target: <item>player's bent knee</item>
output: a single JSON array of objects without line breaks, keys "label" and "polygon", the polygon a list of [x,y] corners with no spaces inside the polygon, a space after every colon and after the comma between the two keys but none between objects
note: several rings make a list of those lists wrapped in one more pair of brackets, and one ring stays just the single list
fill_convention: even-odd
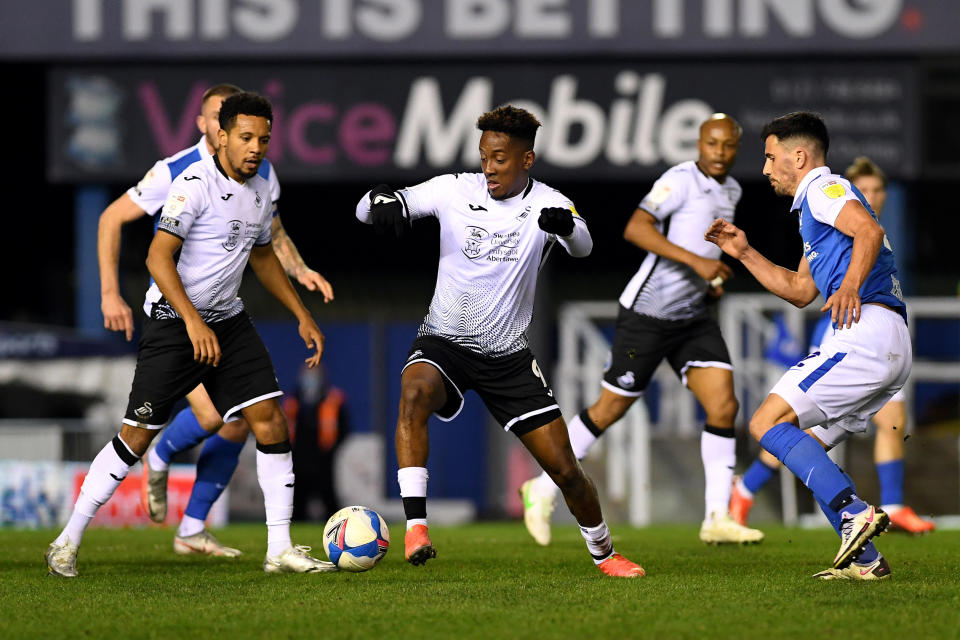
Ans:
[{"label": "player's bent knee", "polygon": [[749,423],[749,430],[752,437],[759,442],[765,433],[773,426],[765,416],[759,416],[756,412]]},{"label": "player's bent knee", "polygon": [[404,381],[401,390],[401,411],[405,413],[420,410],[428,413],[438,408],[442,401],[439,391],[443,389],[427,379],[414,379],[408,381]]}]

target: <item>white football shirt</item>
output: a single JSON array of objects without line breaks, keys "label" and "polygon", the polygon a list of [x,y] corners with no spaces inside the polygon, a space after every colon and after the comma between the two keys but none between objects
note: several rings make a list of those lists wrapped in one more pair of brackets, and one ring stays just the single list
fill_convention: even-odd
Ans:
[{"label": "white football shirt", "polygon": [[[240,183],[228,177],[219,166],[215,156],[206,156],[188,167],[173,181],[158,221],[158,232],[171,233],[183,240],[177,264],[177,270],[189,299],[206,322],[223,320],[235,315],[243,309],[243,303],[237,295],[251,247],[267,245],[271,240],[271,218],[272,204],[269,198],[270,188],[268,182],[259,175]],[[143,311],[160,318],[179,317],[164,299],[157,285],[153,283],[147,292]]]},{"label": "white football shirt", "polygon": [[[511,354],[528,346],[525,332],[532,318],[537,274],[550,249],[557,240],[575,257],[587,256],[593,246],[589,231],[570,200],[551,187],[531,178],[525,191],[511,198],[498,200],[489,195],[483,173],[445,174],[397,192],[410,221],[431,215],[440,221],[440,255],[435,292],[418,334],[443,337],[485,357]],[[538,222],[541,210],[548,207],[570,208],[574,215],[574,232],[567,238],[559,238],[540,229]],[[357,204],[357,218],[366,223],[370,222],[369,192]]]},{"label": "white football shirt", "polygon": [[[163,206],[172,183],[184,170],[195,162],[210,156],[207,150],[205,138],[201,137],[198,143],[171,156],[158,161],[153,166],[134,187],[128,189],[127,194],[136,205],[152,216]],[[274,204],[280,199],[280,186],[275,170],[269,161],[264,159],[257,173],[269,182],[270,199]]]},{"label": "white football shirt", "polygon": [[[733,222],[735,208],[743,191],[733,176],[727,176],[722,184],[699,169],[694,161],[688,161],[670,168],[657,180],[638,206],[655,217],[658,230],[672,243],[700,256],[711,259],[719,259],[722,253],[720,248],[704,239],[704,233],[716,217]],[[695,317],[703,311],[708,283],[690,267],[649,252],[619,298],[621,305],[640,314],[666,320],[675,320]]]}]

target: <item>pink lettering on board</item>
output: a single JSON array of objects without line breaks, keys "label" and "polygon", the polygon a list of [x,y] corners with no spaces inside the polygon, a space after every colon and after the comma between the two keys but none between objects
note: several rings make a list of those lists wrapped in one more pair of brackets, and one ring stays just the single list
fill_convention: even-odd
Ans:
[{"label": "pink lettering on board", "polygon": [[335,160],[336,150],[330,145],[311,145],[306,136],[308,125],[314,122],[331,123],[336,113],[336,107],[327,103],[308,103],[292,111],[289,120],[289,142],[292,152],[304,162],[319,165],[330,164]]},{"label": "pink lettering on board", "polygon": [[209,85],[205,81],[200,81],[193,84],[175,127],[165,112],[159,90],[153,82],[148,81],[141,84],[138,89],[138,94],[146,114],[147,122],[162,155],[169,156],[193,144],[200,137],[196,126],[196,117],[200,112],[203,93]]},{"label": "pink lettering on board", "polygon": [[390,159],[391,151],[388,143],[396,136],[396,125],[392,114],[384,106],[374,103],[361,103],[351,108],[344,116],[339,129],[339,141],[347,156],[356,163],[364,166],[382,165]]}]

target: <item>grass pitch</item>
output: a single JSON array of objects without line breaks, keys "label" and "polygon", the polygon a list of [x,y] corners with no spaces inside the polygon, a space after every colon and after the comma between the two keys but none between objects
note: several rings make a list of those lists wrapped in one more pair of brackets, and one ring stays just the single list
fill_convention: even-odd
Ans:
[{"label": "grass pitch", "polygon": [[[537,547],[519,521],[430,529],[439,557],[418,568],[403,562],[402,524],[391,524],[392,549],[374,570],[359,574],[267,575],[261,571],[266,535],[263,525],[232,525],[215,533],[223,543],[246,551],[240,559],[176,556],[171,549],[173,529],[89,530],[79,554],[79,579],[47,578],[42,554],[56,531],[0,531],[0,638],[325,638],[534,638],[809,638],[823,635],[847,640],[908,634],[915,638],[958,638],[960,629],[960,531],[942,531],[920,538],[888,533],[878,541],[893,570],[893,578],[879,583],[821,582],[809,577],[830,564],[839,540],[832,531],[768,528],[765,542],[751,547],[707,547],[697,540],[697,526],[613,527],[616,549],[646,567],[647,577],[630,580],[605,578],[593,565],[574,526],[556,527],[551,547]],[[294,542],[313,545],[321,558],[321,526],[294,525]]]}]

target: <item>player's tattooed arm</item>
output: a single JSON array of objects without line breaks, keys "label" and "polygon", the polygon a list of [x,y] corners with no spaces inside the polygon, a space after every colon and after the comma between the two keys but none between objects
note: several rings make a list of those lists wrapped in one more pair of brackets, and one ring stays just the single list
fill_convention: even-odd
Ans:
[{"label": "player's tattooed arm", "polygon": [[272,244],[276,255],[288,276],[295,279],[306,288],[311,291],[318,291],[323,295],[325,303],[330,302],[334,297],[332,285],[320,274],[307,266],[291,238],[286,231],[278,215],[273,217],[271,225]]}]

